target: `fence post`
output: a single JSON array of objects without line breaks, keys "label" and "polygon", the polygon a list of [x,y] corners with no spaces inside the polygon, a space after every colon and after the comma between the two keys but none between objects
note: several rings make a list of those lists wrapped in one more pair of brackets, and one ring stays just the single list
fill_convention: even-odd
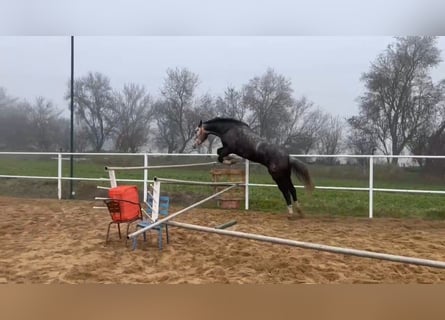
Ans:
[{"label": "fence post", "polygon": [[[143,191],[143,201],[146,202],[147,202],[148,186],[148,169],[144,169],[144,174]],[[146,153],[144,153],[144,162],[143,166],[146,167],[148,166],[148,154]]]},{"label": "fence post", "polygon": [[249,173],[250,168],[249,164],[249,160],[246,159],[245,162],[245,210],[249,210],[249,180],[250,176]]},{"label": "fence post", "polygon": [[371,155],[369,159],[369,218],[373,218],[373,158],[375,158]]},{"label": "fence post", "polygon": [[57,184],[58,196],[58,200],[61,200],[62,196],[62,160],[62,154],[60,153],[58,153],[58,175]]}]

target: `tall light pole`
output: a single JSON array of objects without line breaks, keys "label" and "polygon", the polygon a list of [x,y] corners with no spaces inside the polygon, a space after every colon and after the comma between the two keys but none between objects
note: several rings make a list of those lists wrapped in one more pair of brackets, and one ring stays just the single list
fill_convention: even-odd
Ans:
[{"label": "tall light pole", "polygon": [[70,161],[70,199],[74,199],[73,180],[72,181],[74,169],[73,166],[74,139],[74,36],[71,36],[71,81],[70,104],[70,113],[71,111],[70,118]]}]

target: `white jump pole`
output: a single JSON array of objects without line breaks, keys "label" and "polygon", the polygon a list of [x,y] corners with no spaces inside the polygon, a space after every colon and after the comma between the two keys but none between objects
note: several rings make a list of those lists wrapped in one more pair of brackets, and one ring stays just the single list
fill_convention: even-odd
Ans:
[{"label": "white jump pole", "polygon": [[218,163],[215,160],[214,162],[200,163],[192,164],[188,164],[168,165],[148,166],[144,166],[124,167],[111,167],[107,166],[106,165],[105,170],[109,171],[110,170],[132,170],[153,169],[171,168],[182,167],[187,167],[200,166],[204,166]]},{"label": "white jump pole", "polygon": [[148,200],[147,199],[147,193],[148,189],[147,185],[148,181],[148,169],[154,169],[171,168],[182,167],[205,166],[218,163],[216,161],[212,162],[189,164],[170,165],[148,166],[148,155],[146,152],[144,155],[144,166],[122,167],[117,167],[105,166],[104,170],[108,171],[109,175],[110,183],[111,187],[117,187],[117,182],[115,172],[117,170],[144,170],[144,201]]},{"label": "white jump pole", "polygon": [[233,188],[237,186],[236,184],[232,184],[232,185],[206,198],[200,201],[195,203],[190,206],[183,209],[160,220],[156,221],[156,222],[138,230],[127,236],[128,239],[134,238],[140,234],[145,232],[151,229],[172,219],[179,215],[208,201]]},{"label": "white jump pole", "polygon": [[167,225],[203,232],[215,233],[223,235],[260,241],[303,248],[340,254],[390,261],[395,262],[438,268],[445,268],[445,262],[402,256],[374,252],[354,249],[331,246],[321,244],[311,243],[280,238],[248,233],[238,231],[219,229],[184,223],[172,221],[168,221]]},{"label": "white jump pole", "polygon": [[154,178],[164,183],[180,184],[199,185],[222,186],[233,186],[231,185],[243,186],[245,182],[207,182],[203,181],[183,180],[165,178]]}]

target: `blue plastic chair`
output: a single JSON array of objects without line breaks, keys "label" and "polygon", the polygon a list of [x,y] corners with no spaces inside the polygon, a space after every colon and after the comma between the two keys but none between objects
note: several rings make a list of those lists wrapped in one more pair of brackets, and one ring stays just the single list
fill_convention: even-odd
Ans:
[{"label": "blue plastic chair", "polygon": [[[167,243],[169,243],[169,239],[168,224],[160,224],[147,231],[156,230],[158,234],[158,245],[160,251],[163,247],[163,230],[165,229]],[[160,196],[159,201],[159,218],[161,219],[168,215],[169,207],[169,200],[170,200],[168,196]],[[147,220],[143,220],[137,224],[136,228],[143,228],[148,226],[154,222]],[[153,200],[151,197],[147,199],[148,204],[147,209],[147,213],[152,213],[151,206],[152,208]],[[146,232],[143,232],[144,242],[146,241]],[[136,246],[136,238],[133,243],[133,250]]]}]

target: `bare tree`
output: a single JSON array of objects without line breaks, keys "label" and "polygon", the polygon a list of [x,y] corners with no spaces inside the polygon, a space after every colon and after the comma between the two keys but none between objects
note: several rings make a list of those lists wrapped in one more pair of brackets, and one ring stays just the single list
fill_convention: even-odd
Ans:
[{"label": "bare tree", "polygon": [[154,103],[155,116],[157,128],[157,134],[155,137],[155,143],[158,148],[162,149],[166,149],[166,153],[171,153],[175,152],[178,148],[178,138],[177,133],[178,129],[174,125],[168,112],[168,102],[165,100],[159,100]]},{"label": "bare tree", "polygon": [[[438,103],[439,96],[428,74],[431,68],[437,65],[440,61],[440,53],[436,46],[436,37],[427,37],[412,36],[396,38],[396,42],[388,46],[387,50],[377,58],[368,72],[362,76],[367,91],[360,99],[360,120],[355,123],[362,123],[366,129],[372,131],[372,136],[379,140],[378,146],[383,153],[397,155],[403,151],[419,129],[426,123],[433,113],[434,106]],[[393,158],[393,163],[397,163],[397,158]]]},{"label": "bare tree", "polygon": [[302,154],[307,154],[315,149],[319,140],[320,133],[326,125],[329,116],[323,112],[320,108],[314,108],[314,104],[306,99],[304,96],[296,101],[295,106],[291,114],[288,131],[285,143],[291,153]]},{"label": "bare tree", "polygon": [[430,136],[434,135],[434,132],[441,131],[441,128],[445,119],[445,80],[443,80],[434,87],[435,92],[432,105],[432,113],[431,117],[427,118],[425,122],[418,129],[414,136],[413,140],[409,142],[409,147],[411,151],[415,154],[425,154],[426,149],[428,149],[426,142]]},{"label": "bare tree", "polygon": [[[74,82],[74,96],[75,112],[79,120],[87,131],[90,142],[95,151],[101,151],[107,139],[109,138],[112,131],[111,115],[113,108],[114,100],[109,78],[98,72],[94,73],[90,72],[85,77],[78,79]],[[69,94],[68,92],[65,99],[69,99]]]},{"label": "bare tree", "polygon": [[16,105],[18,99],[10,96],[7,93],[5,88],[1,87],[0,88],[0,111],[5,108],[10,107],[12,107]]},{"label": "bare tree", "polygon": [[347,147],[351,149],[354,154],[363,155],[367,155],[372,154],[377,149],[378,141],[374,136],[374,130],[373,130],[367,126],[369,125],[366,120],[360,117],[354,116],[346,120],[348,121],[350,131],[347,138]]},{"label": "bare tree", "polygon": [[87,151],[92,149],[93,147],[91,143],[90,135],[88,129],[84,123],[78,122],[74,129],[74,146],[75,152],[87,152]]},{"label": "bare tree", "polygon": [[9,150],[21,150],[54,151],[65,147],[67,135],[65,133],[67,122],[60,116],[61,111],[56,108],[53,103],[43,97],[37,97],[33,104],[23,101],[19,102],[18,99],[8,96],[3,88],[0,88],[0,147]]},{"label": "bare tree", "polygon": [[[222,115],[218,113],[221,111],[218,107],[218,98],[215,102],[214,98],[207,94],[199,98],[196,103],[196,107],[191,115],[194,117],[191,119],[192,127],[192,131],[196,128],[200,120],[208,120],[214,118],[219,115],[222,116],[229,116],[227,115]],[[218,142],[218,138],[213,135],[209,135],[206,141],[206,148],[201,148],[197,149],[201,152],[209,153],[213,153],[213,150],[215,142]]]},{"label": "bare tree", "polygon": [[272,142],[278,142],[282,133],[281,129],[285,123],[289,121],[289,115],[290,111],[294,105],[294,100],[292,96],[293,92],[290,81],[283,76],[275,73],[273,69],[268,69],[265,74],[260,77],[255,77],[248,82],[244,87],[243,103],[251,112],[248,122],[252,127],[260,136],[265,138]]},{"label": "bare tree", "polygon": [[34,148],[40,151],[53,151],[63,147],[63,141],[60,139],[63,129],[60,125],[60,118],[61,110],[57,110],[51,101],[47,100],[43,97],[37,97],[34,104],[31,105],[29,114],[31,129],[33,133],[32,138]]},{"label": "bare tree", "polygon": [[195,92],[198,85],[198,76],[185,68],[181,69],[167,69],[167,76],[161,89],[162,99],[156,103],[156,110],[157,124],[159,132],[158,142],[158,146],[162,148],[167,148],[168,152],[177,152],[182,153],[194,136],[194,128],[197,124],[189,122],[195,119],[190,115],[193,113]]},{"label": "bare tree", "polygon": [[111,122],[113,125],[113,135],[116,150],[123,152],[136,152],[148,142],[148,136],[150,128],[150,123],[153,117],[154,113],[153,105],[151,97],[147,94],[144,87],[134,84],[129,84],[124,86],[122,93],[116,93],[115,102],[113,105],[113,112],[111,116]]},{"label": "bare tree", "polygon": [[[445,154],[445,80],[442,80],[436,87],[436,88],[441,96],[441,101],[435,106],[433,116],[419,128],[413,138],[409,143],[408,146],[412,153],[418,155],[441,155]],[[428,170],[432,172],[436,169],[442,167],[442,171],[445,167],[443,161],[431,159],[425,159],[417,158],[416,160],[420,166],[428,165]]]},{"label": "bare tree", "polygon": [[29,150],[32,142],[32,132],[29,117],[30,107],[28,103],[24,102],[14,102],[12,105],[10,101],[2,106],[0,114],[0,148],[9,151],[24,151]]},{"label": "bare tree", "polygon": [[[59,151],[69,151],[70,149],[70,119],[59,116],[57,120],[54,124],[54,131],[56,132],[56,136],[54,137],[55,141],[55,148]],[[74,142],[75,140],[77,144],[77,139],[75,134],[74,138]]]},{"label": "bare tree", "polygon": [[[363,119],[359,117],[352,117],[346,120],[349,125],[349,131],[345,141],[346,147],[350,150],[352,154],[361,155],[370,155],[374,153],[377,148],[378,141],[373,135],[374,131],[368,128],[367,127],[367,123],[360,123]],[[352,161],[355,161],[364,168],[368,165],[368,159],[362,158],[357,158]]]},{"label": "bare tree", "polygon": [[247,113],[247,109],[242,100],[243,95],[233,87],[228,87],[225,91],[223,97],[218,97],[216,100],[216,106],[215,106],[218,116],[232,118],[242,121],[244,121]]},{"label": "bare tree", "polygon": [[7,137],[8,133],[8,123],[10,123],[9,119],[10,113],[14,112],[13,111],[16,106],[16,99],[9,96],[4,88],[0,86],[0,149],[6,149],[8,145],[8,141]]},{"label": "bare tree", "polygon": [[[427,154],[432,155],[445,155],[445,118],[442,118],[442,122],[430,136],[427,141]],[[429,172],[441,177],[445,176],[445,164],[443,159],[434,159],[430,158],[425,160],[426,164],[424,165]]]},{"label": "bare tree", "polygon": [[[343,133],[344,123],[338,116],[334,116],[330,115],[326,124],[322,129],[319,136],[320,137],[317,148],[319,153],[329,155],[339,154],[342,150],[343,146]],[[336,159],[334,158],[327,158],[326,162],[330,164],[334,164]]]}]

